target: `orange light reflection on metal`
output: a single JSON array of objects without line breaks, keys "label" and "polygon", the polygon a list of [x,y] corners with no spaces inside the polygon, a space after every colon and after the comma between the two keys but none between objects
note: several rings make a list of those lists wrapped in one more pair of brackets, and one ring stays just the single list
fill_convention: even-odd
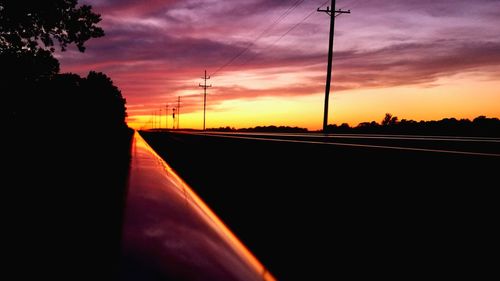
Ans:
[{"label": "orange light reflection on metal", "polygon": [[197,207],[197,211],[203,216],[206,216],[211,224],[212,228],[219,233],[222,237],[227,239],[226,241],[248,262],[250,266],[254,268],[256,272],[260,272],[264,281],[277,281],[272,275],[257,259],[250,251],[231,231],[217,216],[203,201],[173,170],[146,142],[136,130],[134,138],[135,145],[147,150],[153,154],[161,164],[167,173],[173,177],[177,181],[175,185],[179,190],[179,192],[184,193],[186,197],[192,200],[193,204]]}]

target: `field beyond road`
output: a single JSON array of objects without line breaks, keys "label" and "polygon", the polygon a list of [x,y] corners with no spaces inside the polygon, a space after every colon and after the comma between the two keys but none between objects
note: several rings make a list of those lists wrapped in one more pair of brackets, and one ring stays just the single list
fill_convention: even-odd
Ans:
[{"label": "field beyond road", "polygon": [[488,253],[494,253],[496,248],[498,202],[496,194],[500,159],[500,141],[496,139],[387,136],[316,136],[265,134],[210,134],[187,132],[140,132],[146,140],[220,217],[279,280],[307,280],[354,279],[358,277],[398,277],[468,275],[477,277],[494,268]]}]

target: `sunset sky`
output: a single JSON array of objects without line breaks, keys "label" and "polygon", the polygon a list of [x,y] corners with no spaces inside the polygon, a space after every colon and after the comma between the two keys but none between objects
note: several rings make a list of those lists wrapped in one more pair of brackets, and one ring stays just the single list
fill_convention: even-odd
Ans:
[{"label": "sunset sky", "polygon": [[[326,8],[330,0],[249,0],[233,1],[206,0],[79,0],[80,3],[91,4],[96,12],[101,14],[106,37],[89,40],[85,54],[78,53],[75,48],[55,54],[61,61],[61,71],[85,75],[91,69],[109,74],[127,100],[129,126],[150,128],[153,112],[162,109],[162,127],[165,126],[165,105],[176,106],[177,96],[181,97],[181,128],[201,128],[203,124],[203,89],[198,86],[205,69],[211,77],[207,98],[207,127],[233,126],[238,128],[265,125],[284,125],[320,129],[322,125],[328,43],[329,17],[324,13],[315,12],[318,7]],[[387,111],[401,119],[428,120],[450,117],[471,118],[481,115],[500,118],[500,0],[337,0],[337,8],[351,9],[351,13],[336,17],[332,88],[330,102],[329,123],[356,125],[362,121],[381,120]],[[169,128],[173,125],[169,111]]]}]

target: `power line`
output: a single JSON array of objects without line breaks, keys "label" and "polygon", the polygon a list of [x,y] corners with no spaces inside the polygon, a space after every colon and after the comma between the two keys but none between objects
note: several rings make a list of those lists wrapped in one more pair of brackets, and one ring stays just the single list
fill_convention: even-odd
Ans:
[{"label": "power line", "polygon": [[296,8],[305,1],[303,0],[298,0],[290,7],[267,28],[260,34],[256,40],[254,40],[254,43],[264,36],[262,35],[264,35],[285,18]]},{"label": "power line", "polygon": [[[275,25],[275,23],[277,23],[283,19],[287,16],[296,8],[305,1],[303,0],[298,0],[290,7],[274,22],[272,26],[273,28]],[[269,30],[271,29],[270,27]]]},{"label": "power line", "polygon": [[[169,109],[171,108],[172,114],[171,116],[173,120],[172,123],[172,129],[179,129],[180,115],[181,102],[181,98],[179,95],[178,98],[173,101],[167,102],[165,105],[165,117],[166,119],[165,124],[165,128],[168,129],[168,123]],[[160,112],[162,111],[163,106],[162,108],[161,106]],[[160,114],[160,120],[162,117],[161,113]],[[160,122],[160,129],[161,127],[161,121]],[[177,108],[175,105],[177,102]],[[174,105],[170,106],[170,104]],[[156,114],[156,112],[153,113]]]},{"label": "power line", "polygon": [[[281,39],[293,30],[305,21],[310,17],[317,11],[315,10],[314,10],[310,13],[299,22],[297,23],[289,29],[283,34],[274,42],[270,45],[272,46],[279,42]],[[328,1],[325,1],[320,7],[320,8],[325,5]]]},{"label": "power line", "polygon": [[[206,89],[212,85],[206,86],[206,80],[213,76],[231,64],[251,48],[259,40],[292,12],[306,0],[297,0],[275,20],[268,26],[255,38],[242,50],[230,59],[224,64],[215,70],[211,75],[207,77],[206,69],[205,72],[205,76],[201,78],[205,80],[204,85],[199,84],[199,87],[204,87],[204,115],[203,130],[205,130],[206,120]],[[279,38],[263,49],[266,50],[272,48],[287,35],[311,17],[316,11],[327,12],[331,17],[331,23],[334,22],[334,18],[344,13],[350,13],[350,11],[335,10],[335,0],[332,0],[332,10],[330,11],[328,6],[327,10],[322,10],[320,9],[331,0],[327,0],[320,5],[320,7],[312,11],[282,34]],[[327,88],[329,93],[329,81],[331,78],[331,64],[330,51],[329,53],[329,65],[328,67],[330,70],[327,78],[328,82]],[[254,55],[240,65],[246,64],[258,55]],[[179,98],[177,112],[179,116],[180,110],[180,96]],[[325,99],[325,110],[327,110],[328,102]],[[353,6],[361,0],[355,0]],[[333,23],[331,25],[331,33],[333,32]],[[333,36],[331,35],[332,39],[332,45],[333,43]],[[175,108],[174,111],[173,116],[175,116]],[[323,129],[326,129],[325,124]],[[179,123],[179,117],[177,121]],[[175,126],[175,120],[174,122],[174,128]],[[327,111],[325,113],[326,117]],[[179,125],[177,125],[178,129]]]},{"label": "power line", "polygon": [[[269,50],[272,50],[278,42],[282,39],[288,34],[303,23],[313,15],[313,14],[318,11],[315,9],[308,14],[297,23],[286,31],[276,40],[272,43],[262,49],[261,52]],[[251,57],[239,65],[240,66],[246,65],[247,64],[253,60],[259,55],[257,54],[253,54],[255,55]],[[359,4],[360,0],[356,0],[348,6],[352,8],[356,6]],[[321,4],[318,9],[319,9],[326,5],[331,0],[327,0]],[[342,15],[342,13],[338,14],[336,14],[335,17]],[[340,10],[344,9],[345,5],[344,7],[340,9]]]},{"label": "power line", "polygon": [[[313,14],[318,11],[315,9],[308,14],[298,22],[286,31],[276,40],[272,43],[262,49],[261,52],[262,52],[274,49],[275,45],[282,39],[292,31],[303,23],[313,15]],[[243,66],[247,64],[253,60],[259,55],[256,53],[238,66]],[[349,4],[350,5],[345,5],[339,10],[341,10],[348,6],[352,8],[356,6],[360,3],[361,0],[355,0],[354,2]],[[320,8],[321,8],[331,1],[329,0],[324,1],[319,7]],[[340,14],[336,14],[335,17],[341,16],[342,14],[341,12]]]},{"label": "power line", "polygon": [[182,97],[178,96],[178,99],[177,104],[178,102],[177,111],[177,116],[178,114],[177,121],[177,129],[181,128],[180,127],[180,107],[181,109],[180,104],[181,98]]},{"label": "power line", "polygon": [[176,118],[175,115],[176,109],[174,106],[172,109],[172,114],[173,124],[172,129],[175,129]]},{"label": "power line", "polygon": [[[276,44],[284,37],[300,25],[304,22],[316,12],[316,10],[314,10],[311,12],[305,17],[290,28],[284,33],[276,40],[269,46],[265,49],[273,47]],[[320,6],[321,7],[325,5],[328,1],[325,2],[325,3]]]},{"label": "power line", "polygon": [[[262,52],[264,51],[273,49],[276,44],[283,38],[292,31],[303,23],[314,14],[317,10],[315,9],[312,11],[303,18],[298,22],[286,31],[276,40],[272,43],[267,46],[263,49],[262,48]],[[245,61],[241,64],[239,65],[242,66],[247,64],[251,61],[255,59],[258,55],[259,54],[255,54],[255,55],[251,57]],[[321,4],[319,8],[320,8],[327,4],[330,0],[328,0]]]},{"label": "power line", "polygon": [[223,69],[228,66],[250,49],[252,46],[276,25],[289,15],[292,11],[305,1],[306,0],[298,0],[293,3],[293,4],[272,23],[267,27],[253,40],[242,50],[234,56],[228,61],[213,72],[209,76],[213,76]]}]

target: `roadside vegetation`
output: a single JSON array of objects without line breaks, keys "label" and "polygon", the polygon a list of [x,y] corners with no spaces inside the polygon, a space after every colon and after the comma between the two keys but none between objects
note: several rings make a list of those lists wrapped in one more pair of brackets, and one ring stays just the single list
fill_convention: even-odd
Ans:
[{"label": "roadside vegetation", "polygon": [[[466,136],[500,137],[500,120],[497,118],[489,118],[485,116],[478,116],[472,120],[468,119],[445,118],[437,121],[419,121],[403,119],[401,121],[397,116],[387,113],[380,122],[374,121],[361,123],[356,126],[351,126],[345,122],[340,125],[332,124],[327,126],[327,133],[356,134],[398,134],[421,135]],[[229,127],[211,128],[207,131],[230,132],[263,132],[286,133],[296,133],[319,132],[317,131],[310,131],[306,128],[283,126],[259,126],[251,128],[239,128]]]}]

